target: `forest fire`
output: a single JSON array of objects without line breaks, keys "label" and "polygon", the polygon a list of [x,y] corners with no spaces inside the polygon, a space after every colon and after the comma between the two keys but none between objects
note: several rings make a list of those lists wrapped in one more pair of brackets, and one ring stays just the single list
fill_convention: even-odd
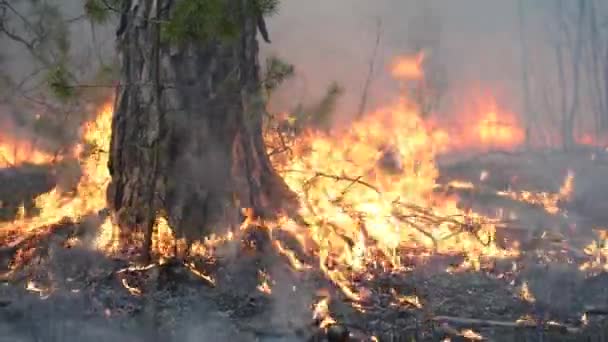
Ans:
[{"label": "forest fire", "polygon": [[[105,189],[110,178],[106,167],[109,144],[112,110],[111,102],[102,107],[94,120],[85,124],[82,131],[83,144],[74,149],[74,156],[82,160],[83,175],[79,183],[74,197],[63,194],[58,187],[45,194],[38,196],[35,200],[36,207],[41,209],[37,216],[25,218],[12,222],[5,222],[0,224],[0,241],[9,235],[25,235],[29,233],[56,223],[66,218],[76,220],[88,214],[95,213],[105,207]],[[34,157],[27,162],[47,162],[51,160],[50,156],[39,153],[19,157],[24,161],[27,156]]]},{"label": "forest fire", "polygon": [[[308,134],[295,149],[296,158],[279,168],[285,180],[302,198],[302,215],[311,226],[300,229],[301,239],[316,246],[321,267],[333,281],[337,283],[353,301],[362,297],[352,289],[349,280],[365,273],[368,267],[381,267],[395,270],[404,267],[402,251],[413,251],[421,257],[435,253],[465,254],[467,259],[476,260],[480,257],[496,257],[514,255],[517,251],[499,250],[492,239],[496,229],[490,220],[458,209],[455,199],[438,197],[432,193],[438,173],[434,163],[435,150],[431,135],[423,129],[423,123],[414,110],[404,100],[370,114],[362,121],[356,123],[348,131],[328,137],[322,134]],[[473,235],[462,230],[465,226],[473,230]]]},{"label": "forest fire", "polygon": [[8,136],[0,137],[0,168],[4,168],[14,166],[18,166],[24,163],[38,164],[51,163],[55,158],[55,156],[38,149],[30,141],[22,139],[18,140]]},{"label": "forest fire", "polygon": [[[267,229],[271,238],[279,231],[294,237],[301,247],[300,253],[279,239],[273,239],[271,245],[276,253],[284,257],[296,273],[320,271],[359,312],[366,312],[362,307],[376,291],[365,284],[379,275],[405,272],[435,256],[456,257],[458,262],[447,267],[448,273],[486,270],[498,259],[519,257],[522,253],[518,245],[497,242],[498,221],[458,206],[458,197],[437,193],[439,171],[435,162],[438,152],[475,146],[512,148],[522,142],[523,134],[516,121],[503,125],[503,116],[494,104],[483,107],[475,122],[448,145],[428,125],[407,98],[402,98],[389,105],[374,110],[347,129],[331,132],[308,131],[295,138],[290,149],[293,154],[290,159],[278,155],[273,158],[274,166],[292,190],[300,197],[299,218],[285,216],[271,223],[258,220],[250,209],[242,211],[246,218],[239,230],[222,236],[210,235],[189,245],[175,237],[167,219],[159,216],[155,226],[152,247],[160,262],[182,254],[214,260],[217,247],[235,240],[253,226]],[[0,225],[1,238],[31,235],[66,218],[75,221],[105,208],[105,191],[110,180],[107,165],[111,129],[112,105],[109,101],[100,110],[96,118],[82,127],[83,143],[77,146],[72,157],[80,159],[83,174],[74,195],[63,193],[57,188],[36,198],[39,214],[32,217],[23,217]],[[543,206],[546,211],[553,214],[559,212],[559,202],[567,200],[573,191],[574,173],[569,173],[559,193],[503,191],[495,194],[518,201]],[[94,247],[111,255],[118,250],[117,229],[110,218],[105,218],[100,227]],[[426,305],[423,299],[412,293],[391,288],[389,307],[423,309]],[[606,254],[604,244],[590,244],[584,251],[590,258],[580,269],[601,269],[605,264]],[[328,296],[314,306],[313,318],[323,330],[337,321],[331,316]],[[257,291],[269,297],[274,295],[276,282],[269,272],[259,269]],[[218,282],[214,274],[202,270],[193,262],[186,262],[185,267],[213,288]],[[133,296],[142,296],[143,290],[123,277],[120,284]],[[534,294],[525,282],[519,293],[526,302],[534,303]],[[473,190],[475,185],[469,182],[451,181],[450,187]],[[27,162],[48,161],[45,155],[32,154],[22,160]],[[420,75],[403,66],[401,76],[416,79]],[[479,338],[472,331],[464,330],[458,334]],[[479,179],[488,178],[485,169]],[[301,250],[307,253],[305,262]]]},{"label": "forest fire", "polygon": [[462,151],[513,150],[523,144],[525,140],[525,132],[516,115],[511,112],[500,107],[497,101],[491,93],[486,91],[481,91],[468,97],[465,106],[452,117],[457,118],[457,124],[445,127],[434,121],[442,121],[439,119],[426,121],[428,126],[436,128],[434,134],[441,142],[444,151]]},{"label": "forest fire", "polygon": [[[438,175],[434,157],[442,147],[420,117],[415,108],[405,97],[395,103],[372,112],[346,130],[333,132],[331,136],[318,132],[310,132],[299,139],[293,148],[294,157],[288,161],[277,162],[276,166],[288,184],[301,198],[301,215],[310,226],[298,228],[296,223],[280,222],[279,229],[289,226],[306,247],[316,251],[320,267],[333,282],[353,301],[363,300],[366,294],[358,292],[352,280],[364,277],[371,267],[394,271],[406,268],[408,257],[422,258],[436,254],[465,255],[464,267],[480,267],[479,258],[495,258],[518,255],[517,249],[502,249],[497,247],[494,240],[496,229],[492,220],[458,208],[456,198],[438,196],[433,193]],[[397,59],[393,73],[406,79],[421,77],[415,70],[422,57]],[[482,120],[476,128],[480,141],[490,140],[497,135],[492,124]],[[502,143],[511,143],[514,138],[509,131],[499,129],[498,139]]]},{"label": "forest fire", "polygon": [[423,64],[425,55],[422,51],[413,57],[409,56],[401,56],[395,60],[392,66],[391,74],[395,77],[399,79],[414,80],[420,80],[424,78]]},{"label": "forest fire", "polygon": [[574,189],[574,173],[570,169],[558,193],[523,191],[500,191],[496,194],[500,196],[508,197],[514,200],[540,206],[544,208],[549,214],[556,214],[560,211],[559,204],[568,200],[571,196]]}]

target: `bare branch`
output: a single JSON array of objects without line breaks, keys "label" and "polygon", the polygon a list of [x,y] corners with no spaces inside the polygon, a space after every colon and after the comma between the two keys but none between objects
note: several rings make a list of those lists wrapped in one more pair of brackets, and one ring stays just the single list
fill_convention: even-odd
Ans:
[{"label": "bare branch", "polygon": [[364,115],[367,104],[369,89],[374,76],[374,71],[376,60],[377,53],[381,38],[382,34],[382,23],[380,19],[378,19],[377,24],[377,31],[375,43],[372,54],[369,64],[369,69],[365,83],[363,89],[361,100],[358,111],[357,118],[360,118]]}]

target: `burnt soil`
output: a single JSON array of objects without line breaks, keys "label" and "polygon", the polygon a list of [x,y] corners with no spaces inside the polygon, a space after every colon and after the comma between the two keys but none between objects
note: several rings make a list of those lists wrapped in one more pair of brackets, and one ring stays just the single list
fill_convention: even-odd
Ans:
[{"label": "burnt soil", "polygon": [[[24,267],[0,278],[0,341],[308,341],[326,338],[312,319],[312,306],[322,295],[331,294],[330,309],[334,318],[349,330],[356,339],[366,340],[375,335],[381,341],[438,341],[450,335],[452,341],[468,340],[452,332],[470,327],[490,341],[603,341],[608,334],[600,308],[608,308],[608,275],[602,272],[589,277],[578,270],[579,255],[572,255],[556,247],[556,239],[578,251],[595,238],[593,228],[608,225],[608,154],[586,149],[569,153],[549,151],[518,153],[487,153],[459,160],[440,159],[441,183],[457,180],[469,181],[486,190],[482,192],[459,189],[440,190],[458,194],[463,205],[494,216],[498,209],[515,213],[518,220],[508,221],[502,233],[504,238],[521,242],[522,255],[516,260],[488,261],[481,271],[446,272],[447,267],[461,262],[460,258],[442,256],[421,260],[412,260],[412,271],[398,274],[370,271],[375,277],[358,280],[359,285],[370,290],[366,299],[357,310],[318,271],[294,272],[282,256],[276,254],[264,232],[248,233],[220,247],[212,260],[195,260],[196,269],[215,278],[211,282],[194,274],[180,261],[175,260],[145,269],[132,269],[125,258],[111,258],[88,247],[99,221],[94,215],[83,223],[64,222],[49,230],[49,235],[36,241],[36,249]],[[563,211],[553,216],[541,208],[495,196],[488,190],[520,189],[557,192],[569,170],[575,171],[575,191],[571,200],[561,204]],[[448,327],[433,321],[433,317],[443,316],[512,322],[525,315],[540,321],[556,321],[573,329],[549,329],[541,324],[534,328],[475,326],[450,322]],[[391,306],[392,292],[421,297],[423,309],[407,305]],[[259,292],[260,270],[270,275],[272,295]],[[518,293],[525,280],[537,300],[533,303],[523,300]],[[596,308],[587,325],[582,326],[581,317],[591,307]],[[79,244],[65,243],[77,235]],[[479,174],[485,170],[488,175],[482,182]],[[34,287],[53,290],[37,292]]]}]

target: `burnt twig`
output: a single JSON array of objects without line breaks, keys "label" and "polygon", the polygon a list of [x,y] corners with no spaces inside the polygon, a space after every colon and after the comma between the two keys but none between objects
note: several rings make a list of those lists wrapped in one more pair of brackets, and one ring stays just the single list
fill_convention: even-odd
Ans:
[{"label": "burnt twig", "polygon": [[[511,321],[501,321],[480,319],[456,317],[452,316],[436,316],[432,318],[432,320],[439,323],[452,323],[458,325],[471,326],[475,326],[479,327],[486,326],[510,328],[522,328],[535,329],[539,327],[539,323],[534,321],[527,320]],[[560,332],[578,334],[582,329],[569,326],[555,322],[546,322],[541,326],[544,330]]]}]

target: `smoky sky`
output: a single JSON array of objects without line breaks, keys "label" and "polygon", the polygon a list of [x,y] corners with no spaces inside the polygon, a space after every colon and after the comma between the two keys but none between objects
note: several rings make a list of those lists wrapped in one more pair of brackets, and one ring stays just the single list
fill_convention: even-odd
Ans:
[{"label": "smoky sky", "polygon": [[[555,12],[556,5],[560,0],[533,1],[475,0],[306,0],[281,0],[278,14],[266,19],[272,42],[268,45],[260,40],[262,62],[268,55],[276,55],[295,65],[298,77],[284,84],[271,100],[274,107],[283,110],[293,108],[297,103],[311,101],[320,97],[332,81],[336,81],[346,90],[338,108],[338,117],[350,118],[355,113],[367,75],[379,27],[381,37],[375,60],[375,70],[369,98],[369,107],[384,104],[397,96],[399,87],[387,72],[388,65],[396,56],[412,54],[422,46],[434,62],[428,72],[441,68],[440,77],[445,84],[446,93],[441,102],[440,111],[449,115],[454,103],[466,97],[471,89],[477,87],[493,93],[513,112],[522,113],[522,28],[523,32],[530,91],[533,111],[547,123],[553,122],[561,115],[559,105],[562,93],[558,85],[555,49],[556,44],[564,44],[566,63],[565,76],[568,84],[572,84],[571,59],[576,15],[576,1],[564,1],[566,21],[570,31],[570,42],[560,42],[560,34]],[[94,28],[85,20],[70,26],[73,67],[85,74],[96,68],[102,60],[109,62],[116,53],[114,40],[115,22],[105,27],[99,25]],[[17,75],[27,75],[34,68],[25,50],[2,39],[3,54],[7,57],[3,68]],[[582,76],[580,107],[583,116],[589,116],[598,92],[591,89],[588,69]],[[67,19],[83,15],[83,2],[79,0],[49,1],[60,5]],[[596,13],[607,13],[608,4],[600,0],[592,0]],[[521,2],[524,27],[520,25],[518,6]]]},{"label": "smoky sky", "polygon": [[[556,85],[555,45],[559,39],[555,9],[557,1],[521,1],[523,17],[519,16],[518,1],[490,0],[461,0],[457,1],[439,0],[307,0],[282,0],[279,14],[267,20],[273,44],[262,46],[262,59],[268,55],[277,55],[296,65],[298,77],[286,84],[277,96],[276,104],[287,108],[302,99],[320,97],[329,83],[338,81],[347,91],[340,104],[340,116],[352,116],[358,103],[367,74],[378,29],[377,22],[381,22],[381,41],[378,49],[375,75],[371,91],[372,105],[379,105],[395,97],[398,91],[388,74],[387,67],[395,56],[413,53],[420,41],[428,43],[435,62],[444,69],[444,77],[447,84],[447,94],[442,102],[441,111],[449,112],[452,103],[467,95],[467,91],[475,87],[495,93],[504,105],[516,113],[522,113],[522,51],[525,51],[533,110],[548,121],[560,115],[554,103],[561,97]],[[566,20],[574,31],[575,2],[564,1]],[[582,112],[594,100],[588,92],[582,90],[581,107]],[[571,79],[568,62],[566,62],[566,79]],[[572,46],[571,42],[569,48],[565,48],[566,59]],[[604,10],[600,0],[597,10]],[[525,48],[522,50],[522,35]]]}]

